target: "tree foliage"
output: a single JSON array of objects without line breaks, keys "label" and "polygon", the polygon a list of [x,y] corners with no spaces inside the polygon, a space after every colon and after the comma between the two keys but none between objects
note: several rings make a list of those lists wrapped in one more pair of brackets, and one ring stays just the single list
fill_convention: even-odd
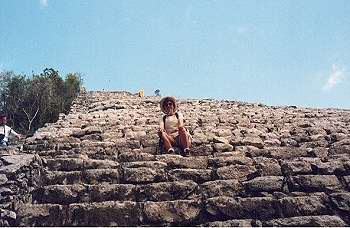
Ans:
[{"label": "tree foliage", "polygon": [[0,73],[0,91],[1,97],[0,106],[0,110],[8,116],[9,122],[10,125],[20,132],[27,134],[31,134],[46,123],[50,122],[54,122],[58,120],[59,113],[68,113],[71,103],[78,94],[82,85],[82,79],[80,73],[70,73],[66,75],[64,81],[57,70],[45,68],[41,74],[35,74],[30,78],[25,75],[18,75],[10,71]]}]

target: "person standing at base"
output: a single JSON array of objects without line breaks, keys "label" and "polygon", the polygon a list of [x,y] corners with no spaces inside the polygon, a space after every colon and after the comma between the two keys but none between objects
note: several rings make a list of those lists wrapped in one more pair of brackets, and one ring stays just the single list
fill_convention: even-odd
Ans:
[{"label": "person standing at base", "polygon": [[184,118],[181,112],[177,112],[177,106],[176,101],[174,97],[163,97],[160,102],[160,107],[163,113],[167,114],[162,117],[159,123],[158,135],[164,143],[165,150],[169,153],[174,153],[174,146],[182,148],[182,156],[189,156],[190,154],[191,139],[190,135],[184,126]]},{"label": "person standing at base", "polygon": [[19,134],[10,127],[6,125],[7,123],[7,119],[6,115],[0,114],[0,146],[8,146],[9,142],[9,138],[10,136],[14,136],[20,139],[23,137],[21,136],[23,135]]}]

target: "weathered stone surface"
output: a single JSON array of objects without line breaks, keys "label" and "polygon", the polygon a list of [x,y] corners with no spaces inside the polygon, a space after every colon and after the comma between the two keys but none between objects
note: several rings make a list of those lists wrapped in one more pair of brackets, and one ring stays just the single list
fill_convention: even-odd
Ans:
[{"label": "weathered stone surface", "polygon": [[209,227],[249,227],[258,226],[260,225],[256,225],[256,221],[251,219],[237,219],[235,220],[230,220],[222,221],[210,222],[204,225],[204,226]]},{"label": "weathered stone surface", "polygon": [[[349,110],[297,108],[293,106],[281,107],[232,101],[198,100],[179,100],[179,109],[185,116],[185,125],[193,137],[190,157],[164,153],[159,147],[158,124],[163,115],[159,108],[159,96],[142,97],[126,92],[84,92],[75,101],[69,114],[61,114],[58,121],[38,130],[33,137],[28,139],[23,147],[25,153],[35,153],[46,159],[47,163],[40,164],[36,159],[18,169],[17,161],[13,164],[1,158],[10,154],[22,155],[21,149],[0,151],[0,169],[13,170],[0,175],[0,213],[0,226],[29,225],[88,226],[220,226],[305,225],[349,225],[350,155],[348,148],[350,144],[350,114]],[[21,209],[18,217],[16,209],[19,202],[31,202],[38,205],[37,212],[29,207],[25,212]],[[46,202],[59,203],[50,205]]]},{"label": "weathered stone surface", "polygon": [[197,183],[201,183],[212,180],[212,170],[208,169],[174,169],[169,171],[169,180],[174,181],[191,180]]},{"label": "weathered stone surface", "polygon": [[51,186],[47,186],[37,189],[33,194],[33,200],[36,202],[46,204],[44,203],[61,204],[67,204],[79,202],[80,199],[86,191],[86,188],[82,185],[53,185]]},{"label": "weathered stone surface", "polygon": [[156,155],[156,160],[166,163],[170,168],[181,168],[200,169],[206,169],[208,166],[208,159],[209,158],[200,156],[194,157],[183,157],[179,155]]},{"label": "weathered stone surface", "polygon": [[286,197],[279,200],[281,204],[282,208],[282,211],[285,217],[305,216],[308,215],[319,215],[326,214],[330,213],[330,212],[327,207],[328,201],[327,203],[328,198],[325,194],[322,194],[318,195],[305,196],[295,197]]},{"label": "weathered stone surface", "polygon": [[213,145],[214,151],[218,152],[233,151],[233,146],[227,143],[214,143]]},{"label": "weathered stone surface", "polygon": [[91,202],[116,201],[135,201],[136,199],[137,188],[135,185],[127,184],[113,184],[109,185],[99,184],[97,185],[90,185],[86,186],[87,192],[87,200]]},{"label": "weathered stone surface", "polygon": [[297,159],[283,161],[281,165],[282,172],[284,175],[288,175],[307,174],[311,174],[313,173],[313,169],[312,167],[316,165],[321,163],[321,160],[317,158],[299,158]]},{"label": "weathered stone surface", "polygon": [[110,183],[119,183],[119,173],[118,169],[93,169],[89,170],[86,170],[83,174],[83,180],[87,182],[89,184]]},{"label": "weathered stone surface", "polygon": [[219,178],[220,179],[234,179],[245,180],[256,172],[256,171],[255,167],[244,165],[232,165],[223,167],[217,169],[217,175]]},{"label": "weathered stone surface", "polygon": [[338,216],[322,215],[324,216],[305,216],[286,218],[276,219],[264,222],[263,223],[264,226],[289,226],[287,227],[296,226],[305,226],[310,227],[314,226],[323,227],[339,227],[337,226],[343,227],[348,225]]},{"label": "weathered stone surface", "polygon": [[5,174],[0,174],[0,185],[6,184],[5,183],[9,180],[8,179]]},{"label": "weathered stone surface", "polygon": [[55,159],[47,159],[46,162],[49,168],[54,171],[69,171],[80,170],[83,166],[84,168],[84,161],[83,159],[73,158],[64,158],[60,159],[59,158]]},{"label": "weathered stone surface", "polygon": [[145,219],[151,223],[149,224],[168,225],[185,225],[190,224],[196,220],[200,216],[201,210],[201,206],[199,201],[195,200],[175,200],[177,201],[155,202],[148,202],[144,203],[144,207]]},{"label": "weathered stone surface", "polygon": [[202,193],[205,198],[210,198],[214,197],[221,196],[233,197],[239,195],[244,191],[242,183],[236,180],[217,180],[215,181],[209,181],[204,183],[200,186]]},{"label": "weathered stone surface", "polygon": [[155,182],[166,181],[167,177],[164,169],[156,168],[143,167],[140,167],[136,168],[124,168],[123,173],[123,182],[126,183],[136,183]]},{"label": "weathered stone surface", "polygon": [[271,157],[278,159],[288,159],[300,157],[307,157],[308,155],[307,150],[303,148],[295,147],[279,147],[277,148],[272,148],[266,149],[270,154]]},{"label": "weathered stone surface", "polygon": [[212,166],[216,167],[220,167],[232,165],[237,165],[235,164],[242,165],[253,165],[253,161],[251,158],[244,156],[240,156],[234,155],[232,156],[222,156],[211,158],[209,160],[209,164]]},{"label": "weathered stone surface", "polygon": [[144,153],[136,152],[137,153],[131,152],[122,152],[124,153],[120,153],[118,157],[120,162],[125,162],[142,161],[147,161],[154,160],[154,155],[152,155],[148,153]]},{"label": "weathered stone surface", "polygon": [[333,155],[334,154],[350,154],[350,145],[334,145],[329,148],[329,154]]},{"label": "weathered stone surface", "polygon": [[0,168],[0,173],[5,174],[9,174],[9,175],[13,174],[25,166],[28,166],[34,161],[35,157],[34,155],[29,154],[26,154],[22,155],[18,155],[2,156],[0,159],[5,165],[1,167]]},{"label": "weathered stone surface", "polygon": [[262,177],[257,177],[249,181],[243,182],[244,185],[247,191],[252,192],[263,192],[282,191],[283,185],[283,179],[285,178],[278,176],[264,176]]},{"label": "weathered stone surface", "polygon": [[42,180],[43,184],[47,185],[66,184],[72,184],[81,183],[82,179],[82,173],[79,171],[64,172],[60,171],[45,171],[42,176]]},{"label": "weathered stone surface", "polygon": [[199,197],[198,192],[198,184],[192,181],[174,181],[172,182],[165,182],[149,184],[138,187],[138,200],[146,201],[166,201],[177,200],[197,198]]},{"label": "weathered stone surface", "polygon": [[346,185],[348,190],[350,190],[350,176],[344,176],[343,179],[344,177],[344,181]]},{"label": "weathered stone surface", "polygon": [[331,194],[331,201],[336,207],[338,209],[344,212],[348,213],[349,216],[350,212],[350,193],[348,192],[344,193],[337,193]]},{"label": "weathered stone surface", "polygon": [[300,176],[295,176],[291,177],[289,184],[290,187],[292,191],[299,191],[314,192],[325,191],[325,192],[341,190],[342,186],[338,179],[335,175],[298,175]]},{"label": "weathered stone surface", "polygon": [[282,176],[281,167],[279,163],[278,160],[272,158],[260,157],[254,157],[253,159],[256,165],[255,166],[257,170],[261,176]]},{"label": "weathered stone surface", "polygon": [[212,154],[213,152],[214,151],[212,146],[208,144],[202,144],[204,145],[193,146],[191,149],[191,155],[194,156],[207,156]]},{"label": "weathered stone surface", "polygon": [[85,226],[136,226],[140,223],[142,218],[140,206],[137,203],[128,201],[119,202],[117,201],[104,201],[106,202],[94,203],[88,203],[70,204],[67,212],[68,216],[65,220],[64,226],[74,226],[78,225]]},{"label": "weathered stone surface", "polygon": [[278,203],[275,199],[268,197],[243,198],[218,197],[207,199],[206,204],[206,211],[213,216],[224,216],[228,218],[240,219],[241,218],[249,218],[260,219],[265,220],[270,218],[279,217],[280,207]]},{"label": "weathered stone surface", "polygon": [[20,226],[28,226],[30,225],[35,226],[63,226],[63,221],[64,217],[63,210],[63,206],[55,204],[37,204],[39,205],[31,204],[23,204],[25,205],[20,205],[18,212],[19,222],[20,220]]}]

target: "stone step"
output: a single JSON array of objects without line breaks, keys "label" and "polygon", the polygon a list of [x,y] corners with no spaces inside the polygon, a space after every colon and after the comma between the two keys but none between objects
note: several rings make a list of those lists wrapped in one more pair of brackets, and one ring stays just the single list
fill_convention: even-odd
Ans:
[{"label": "stone step", "polygon": [[200,198],[201,197],[198,192],[198,185],[192,181],[175,181],[173,182],[162,182],[143,185],[121,184],[106,184],[88,185],[84,184],[64,185],[51,185],[42,187],[35,190],[32,195],[33,203],[43,204],[48,203],[65,205],[74,203],[85,202],[121,201],[132,201],[136,202],[145,201],[164,201],[188,199]]},{"label": "stone step", "polygon": [[128,201],[110,201],[90,203],[79,203],[67,205],[49,204],[24,204],[19,206],[18,215],[20,226],[125,226],[154,225],[162,226],[167,225],[173,225],[182,226],[195,223],[202,215],[201,203],[197,200],[178,200],[174,201],[154,202],[145,202],[139,203]]},{"label": "stone step", "polygon": [[252,219],[267,220],[276,218],[289,217],[302,216],[325,215],[333,214],[330,208],[329,209],[330,201],[328,197],[325,193],[314,193],[314,194],[302,196],[286,196],[279,199],[272,197],[225,197],[225,196],[209,198],[205,200],[206,210],[211,216],[218,217],[222,217],[228,219]]},{"label": "stone step", "polygon": [[101,160],[91,159],[85,158],[87,159],[77,158],[56,158],[54,159],[46,159],[46,162],[49,169],[55,171],[75,171],[89,169],[113,169],[118,167],[118,163],[114,161],[110,160]]},{"label": "stone step", "polygon": [[119,170],[117,169],[89,169],[91,170],[79,171],[47,171],[43,173],[42,177],[42,181],[43,185],[48,185],[77,184],[84,184],[82,183],[90,184],[113,183],[120,183]]},{"label": "stone step", "polygon": [[344,227],[348,226],[348,224],[344,222],[344,220],[339,217],[335,215],[322,215],[318,216],[304,216],[285,218],[275,219],[263,222],[263,226],[276,227],[284,226],[289,227]]},{"label": "stone step", "polygon": [[107,184],[89,185],[75,184],[73,185],[53,185],[45,186],[35,190],[32,195],[33,203],[42,204],[48,203],[51,204],[59,204],[63,205],[75,203],[86,202],[99,202],[115,200],[126,201],[136,201],[136,197],[137,189],[135,185],[121,184]]}]

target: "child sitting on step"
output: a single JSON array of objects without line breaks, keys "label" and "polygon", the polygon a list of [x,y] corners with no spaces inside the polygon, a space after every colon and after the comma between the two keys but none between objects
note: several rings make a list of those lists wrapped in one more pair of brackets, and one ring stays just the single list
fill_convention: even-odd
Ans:
[{"label": "child sitting on step", "polygon": [[163,97],[160,102],[160,108],[165,114],[160,121],[159,125],[160,125],[158,132],[159,136],[163,142],[165,148],[168,153],[174,153],[174,146],[182,148],[182,156],[189,156],[190,154],[191,139],[190,135],[184,126],[184,119],[182,113],[177,112],[177,108],[176,101],[174,97]]}]

